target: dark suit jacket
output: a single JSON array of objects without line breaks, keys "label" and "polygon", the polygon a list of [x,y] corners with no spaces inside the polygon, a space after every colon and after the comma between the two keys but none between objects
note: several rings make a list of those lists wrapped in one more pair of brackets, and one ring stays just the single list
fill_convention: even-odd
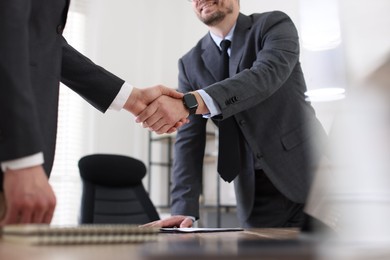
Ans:
[{"label": "dark suit jacket", "polygon": [[[246,16],[240,13],[232,41],[230,63],[230,78],[217,83],[219,52],[209,33],[203,37],[198,44],[179,60],[179,89],[183,92],[193,91],[202,88],[217,102],[223,113],[213,120],[221,120],[234,115],[245,141],[241,151],[242,160],[241,170],[235,184],[239,220],[243,226],[250,214],[253,206],[255,160],[274,184],[286,197],[295,202],[304,203],[309,189],[310,177],[318,163],[320,155],[316,150],[324,145],[326,135],[311,105],[305,99],[306,86],[299,61],[299,42],[296,28],[288,16],[280,11]],[[179,129],[175,146],[175,157],[173,170],[172,213],[198,216],[199,204],[198,199],[202,184],[201,178],[205,144],[205,133],[206,119],[198,115],[190,117],[190,123]]]},{"label": "dark suit jacket", "polygon": [[59,87],[60,80],[79,94],[101,111],[105,111],[114,99],[122,85],[123,81],[95,64],[67,44],[62,35],[70,0],[5,0],[0,2],[0,34],[2,38],[0,42],[0,161],[10,160],[34,154],[43,151],[45,162],[44,168],[49,174],[53,162],[56,136]]}]

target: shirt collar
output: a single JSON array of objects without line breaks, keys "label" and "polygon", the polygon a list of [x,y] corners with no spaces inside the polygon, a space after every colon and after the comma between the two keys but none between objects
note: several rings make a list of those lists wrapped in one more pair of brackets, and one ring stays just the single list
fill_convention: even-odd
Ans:
[{"label": "shirt collar", "polygon": [[210,31],[210,35],[217,46],[220,48],[220,44],[224,39],[232,41],[233,36],[234,34],[234,30],[236,26],[236,24],[234,24],[234,25],[225,38],[222,38],[216,35]]}]

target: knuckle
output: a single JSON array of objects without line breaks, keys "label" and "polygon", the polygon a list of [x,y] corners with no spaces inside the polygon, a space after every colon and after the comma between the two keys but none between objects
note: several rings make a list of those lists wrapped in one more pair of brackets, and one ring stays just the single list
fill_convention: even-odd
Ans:
[{"label": "knuckle", "polygon": [[49,203],[49,208],[53,208],[54,209],[56,205],[56,201],[57,203],[56,198],[54,198],[50,200]]}]

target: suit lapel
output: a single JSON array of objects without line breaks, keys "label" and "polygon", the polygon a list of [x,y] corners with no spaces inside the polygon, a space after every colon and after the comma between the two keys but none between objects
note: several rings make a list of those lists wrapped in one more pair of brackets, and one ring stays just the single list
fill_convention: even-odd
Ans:
[{"label": "suit lapel", "polygon": [[[238,71],[238,67],[243,55],[245,46],[246,36],[252,26],[251,19],[247,16],[240,13],[237,22],[232,42],[230,62],[229,71],[230,76],[235,75]],[[202,45],[202,58],[207,69],[212,75],[216,81],[219,81],[220,75],[220,66],[219,62],[220,58],[220,53],[218,48],[214,42],[209,34],[203,38]]]},{"label": "suit lapel", "polygon": [[220,75],[220,66],[219,62],[220,58],[220,54],[218,48],[212,39],[210,35],[211,34],[207,34],[204,38],[202,42],[202,48],[203,52],[201,56],[207,69],[212,75],[214,77],[215,81],[219,81]]},{"label": "suit lapel", "polygon": [[236,74],[238,71],[238,67],[243,55],[244,50],[245,46],[246,36],[250,29],[252,25],[250,18],[240,13],[237,22],[233,37],[231,50],[230,65],[229,72],[231,76]]}]

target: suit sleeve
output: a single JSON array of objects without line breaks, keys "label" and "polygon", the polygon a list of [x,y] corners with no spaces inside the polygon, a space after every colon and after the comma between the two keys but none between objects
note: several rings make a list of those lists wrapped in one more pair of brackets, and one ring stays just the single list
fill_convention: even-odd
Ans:
[{"label": "suit sleeve", "polygon": [[253,54],[256,58],[253,63],[252,67],[243,70],[234,76],[230,78],[207,87],[205,91],[217,102],[221,109],[222,113],[222,119],[246,110],[264,101],[276,92],[286,81],[290,76],[299,61],[299,40],[297,31],[291,19],[285,14],[278,11],[274,11],[266,14],[255,20],[250,37],[246,43],[244,53],[249,53],[248,51],[257,50]]},{"label": "suit sleeve", "polygon": [[28,30],[29,16],[31,7],[30,1],[18,0],[5,0],[0,2],[0,33],[1,37],[0,46],[0,148],[0,161],[11,160],[36,153],[42,150],[42,137],[35,100],[31,83],[30,66],[29,37]]},{"label": "suit sleeve", "polygon": [[[203,158],[204,158],[206,131],[206,126],[207,120],[200,115],[191,115],[189,118],[190,122],[179,128],[174,147],[174,156],[172,184],[172,190],[171,194],[172,202],[171,211],[172,215],[184,215],[193,216],[199,219],[199,197],[202,187]],[[179,62],[179,91],[184,93],[192,90],[185,74],[184,68],[181,59]]]},{"label": "suit sleeve", "polygon": [[122,86],[124,81],[103,68],[94,63],[71,46],[63,39],[63,48],[62,66],[61,81],[70,88],[81,96],[93,106],[102,112],[105,112],[115,98]]}]

